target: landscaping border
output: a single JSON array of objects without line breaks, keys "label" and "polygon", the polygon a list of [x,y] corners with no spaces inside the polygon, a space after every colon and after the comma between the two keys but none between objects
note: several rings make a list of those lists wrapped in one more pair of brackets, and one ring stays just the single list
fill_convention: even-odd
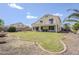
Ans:
[{"label": "landscaping border", "polygon": [[65,44],[61,39],[60,41],[62,45],[63,43],[64,49],[62,51],[58,52],[53,52],[49,51],[44,48],[37,42],[33,43],[35,44],[44,51],[45,51],[52,54],[59,54],[63,53],[67,50],[67,46]]},{"label": "landscaping border", "polygon": [[[63,45],[64,49],[62,51],[58,52],[53,52],[49,51],[41,46],[37,41],[34,41],[33,44],[34,44],[44,51],[49,53],[52,54],[60,54],[64,53],[67,49],[67,47],[65,43],[61,40],[60,39],[60,43]],[[20,39],[18,36],[17,39]]]}]

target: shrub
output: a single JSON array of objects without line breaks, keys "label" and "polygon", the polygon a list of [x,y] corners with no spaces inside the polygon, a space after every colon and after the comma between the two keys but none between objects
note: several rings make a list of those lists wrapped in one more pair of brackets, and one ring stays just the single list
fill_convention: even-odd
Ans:
[{"label": "shrub", "polygon": [[11,26],[10,28],[9,26],[8,32],[16,32],[16,27]]},{"label": "shrub", "polygon": [[69,24],[64,24],[63,29],[64,31],[69,32],[70,31],[70,27]]},{"label": "shrub", "polygon": [[73,26],[74,31],[75,30],[78,30],[79,28],[79,23],[75,23]]},{"label": "shrub", "polygon": [[73,29],[72,32],[76,34],[77,32],[78,31]]},{"label": "shrub", "polygon": [[72,31],[73,33],[77,33],[77,32],[79,28],[79,23],[75,23],[72,27]]}]

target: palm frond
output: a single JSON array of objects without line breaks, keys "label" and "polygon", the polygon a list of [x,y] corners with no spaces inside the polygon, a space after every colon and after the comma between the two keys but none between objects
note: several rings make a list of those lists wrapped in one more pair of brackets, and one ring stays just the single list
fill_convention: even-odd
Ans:
[{"label": "palm frond", "polygon": [[69,20],[65,20],[62,22],[79,22],[78,20],[68,19]]},{"label": "palm frond", "polygon": [[77,13],[79,13],[79,10],[75,9],[69,9],[66,11],[73,11]]},{"label": "palm frond", "polygon": [[73,13],[69,15],[68,18],[79,18],[79,13]]}]

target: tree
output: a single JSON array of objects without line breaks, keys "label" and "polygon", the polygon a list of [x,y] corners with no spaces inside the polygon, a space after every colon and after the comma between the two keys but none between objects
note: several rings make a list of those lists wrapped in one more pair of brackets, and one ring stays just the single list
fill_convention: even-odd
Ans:
[{"label": "tree", "polygon": [[1,18],[0,20],[0,26],[3,26],[4,24],[4,22]]},{"label": "tree", "polygon": [[1,18],[0,20],[0,31],[2,31],[3,30],[4,22]]},{"label": "tree", "polygon": [[16,32],[16,27],[10,26],[8,30],[8,32]]},{"label": "tree", "polygon": [[65,21],[70,22],[79,22],[78,18],[79,20],[79,10],[75,9],[68,9],[68,11],[74,11],[67,17],[66,18],[64,21],[65,23]]},{"label": "tree", "polygon": [[78,27],[79,21],[79,10],[75,9],[68,9],[68,11],[74,11],[67,17],[66,18],[64,21],[65,22],[71,22],[69,23],[74,22],[73,28],[74,27],[77,31],[79,29],[79,25]]}]

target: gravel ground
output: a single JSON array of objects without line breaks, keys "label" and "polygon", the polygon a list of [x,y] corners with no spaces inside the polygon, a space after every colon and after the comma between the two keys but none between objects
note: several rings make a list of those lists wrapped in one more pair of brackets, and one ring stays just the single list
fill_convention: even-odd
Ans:
[{"label": "gravel ground", "polygon": [[0,55],[45,55],[48,54],[46,55],[50,54],[46,52],[41,50],[39,47],[32,42],[24,41],[19,39],[19,38],[8,35],[7,37],[0,38],[0,41],[6,41],[8,43],[0,44]]},{"label": "gravel ground", "polygon": [[63,40],[64,42],[67,46],[67,51],[61,54],[66,55],[79,55],[79,35],[71,33],[65,33],[64,35],[65,39]]}]

